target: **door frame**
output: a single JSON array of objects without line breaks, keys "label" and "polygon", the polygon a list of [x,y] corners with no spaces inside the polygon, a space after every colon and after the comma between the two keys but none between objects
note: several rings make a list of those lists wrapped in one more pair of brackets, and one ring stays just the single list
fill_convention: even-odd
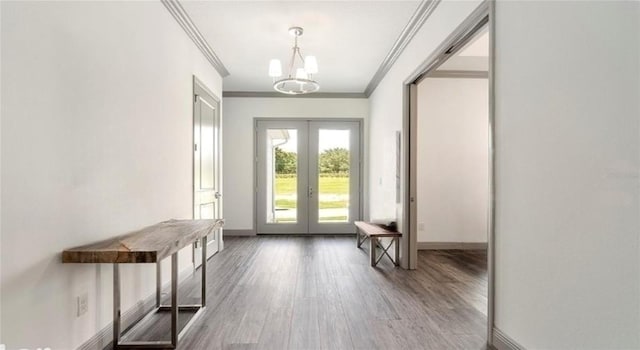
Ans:
[{"label": "door frame", "polygon": [[364,216],[364,178],[365,152],[364,147],[365,143],[364,136],[364,118],[337,118],[333,117],[321,118],[287,117],[254,117],[253,126],[253,160],[252,164],[253,168],[253,204],[252,208],[253,212],[253,229],[255,234],[259,234],[258,230],[258,168],[257,164],[258,158],[258,145],[257,140],[258,126],[258,122],[263,121],[294,121],[317,122],[357,122],[359,126],[359,194],[358,198],[360,203],[358,214],[361,220]]},{"label": "door frame", "polygon": [[[194,153],[195,136],[193,130],[194,130],[196,113],[195,103],[199,90],[210,96],[214,101],[216,109],[216,117],[219,123],[218,148],[219,156],[217,169],[215,170],[218,181],[219,191],[222,191],[223,182],[222,173],[223,161],[222,156],[223,148],[222,150],[223,143],[221,103],[221,99],[199,79],[194,74],[192,77],[192,86],[191,105],[192,109],[191,118],[191,126],[190,130],[191,134],[190,154],[191,160],[191,211],[192,219],[195,219],[195,175],[194,171],[195,165]],[[223,232],[223,228],[214,233],[218,246],[218,252],[224,249]],[[196,245],[195,242],[192,246],[192,262],[195,266]],[[220,217],[223,217],[223,200],[220,200],[218,205]]]},{"label": "door frame", "polygon": [[495,198],[496,191],[495,174],[495,80],[495,1],[489,0],[484,0],[432,53],[426,60],[413,71],[403,83],[403,135],[406,135],[401,146],[408,151],[403,154],[402,160],[404,172],[403,186],[402,190],[404,195],[403,212],[403,231],[409,234],[407,242],[402,244],[402,250],[401,257],[409,257],[401,261],[404,268],[415,269],[417,265],[417,215],[415,199],[417,194],[416,189],[417,170],[416,166],[417,140],[416,130],[417,120],[417,107],[416,84],[432,72],[460,49],[480,30],[487,26],[489,34],[489,57],[488,80],[489,88],[488,139],[488,175],[489,179],[487,241],[488,290],[487,321],[487,344],[492,347],[494,343],[495,283]]}]

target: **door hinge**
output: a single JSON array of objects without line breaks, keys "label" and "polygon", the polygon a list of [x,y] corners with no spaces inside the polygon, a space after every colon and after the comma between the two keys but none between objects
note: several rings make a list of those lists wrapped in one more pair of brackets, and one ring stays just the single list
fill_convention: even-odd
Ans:
[{"label": "door hinge", "polygon": [[198,145],[196,144],[194,144],[194,151],[198,152],[196,151],[198,151]]},{"label": "door hinge", "polygon": [[198,99],[199,96],[196,94],[194,96],[194,103],[197,103]]}]

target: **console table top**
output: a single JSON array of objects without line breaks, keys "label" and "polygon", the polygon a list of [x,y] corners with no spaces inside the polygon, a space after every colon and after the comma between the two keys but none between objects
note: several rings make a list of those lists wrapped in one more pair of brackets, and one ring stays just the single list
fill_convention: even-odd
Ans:
[{"label": "console table top", "polygon": [[224,219],[203,219],[201,220],[169,220],[132,232],[117,237],[86,245],[69,249],[62,251],[62,263],[155,263],[169,256],[199,239],[208,235],[224,225]]}]

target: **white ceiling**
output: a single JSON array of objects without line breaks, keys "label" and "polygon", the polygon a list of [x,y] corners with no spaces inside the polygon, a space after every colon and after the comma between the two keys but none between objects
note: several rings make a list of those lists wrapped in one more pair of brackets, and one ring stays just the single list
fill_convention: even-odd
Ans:
[{"label": "white ceiling", "polygon": [[421,1],[182,1],[183,7],[231,74],[223,82],[225,91],[272,91],[272,81],[268,74],[269,59],[278,58],[283,62],[283,71],[288,64],[294,39],[286,30],[292,26],[304,27],[304,34],[298,41],[303,55],[316,55],[320,72],[313,77],[321,84],[321,92],[363,92],[372,77],[417,8]]}]

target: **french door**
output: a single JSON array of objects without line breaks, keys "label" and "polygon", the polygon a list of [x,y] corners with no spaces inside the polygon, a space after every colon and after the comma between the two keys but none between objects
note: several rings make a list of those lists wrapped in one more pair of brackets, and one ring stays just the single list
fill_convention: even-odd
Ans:
[{"label": "french door", "polygon": [[257,233],[288,234],[355,233],[353,222],[360,219],[360,196],[361,192],[360,175],[361,168],[360,155],[360,122],[354,121],[258,120],[256,124],[256,206]]}]

